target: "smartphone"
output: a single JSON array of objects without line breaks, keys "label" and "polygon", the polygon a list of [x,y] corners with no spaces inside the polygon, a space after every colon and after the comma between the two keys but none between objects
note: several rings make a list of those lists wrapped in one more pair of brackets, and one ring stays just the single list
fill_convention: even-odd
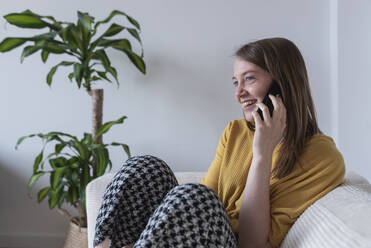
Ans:
[{"label": "smartphone", "polygon": [[[273,104],[271,100],[268,95],[270,94],[276,96],[279,94],[280,96],[281,94],[281,90],[278,84],[275,80],[273,80],[268,91],[267,95],[264,97],[263,102],[268,108],[270,113],[271,118],[274,108]],[[264,120],[262,110],[259,108],[257,111],[259,114],[262,120]]]}]

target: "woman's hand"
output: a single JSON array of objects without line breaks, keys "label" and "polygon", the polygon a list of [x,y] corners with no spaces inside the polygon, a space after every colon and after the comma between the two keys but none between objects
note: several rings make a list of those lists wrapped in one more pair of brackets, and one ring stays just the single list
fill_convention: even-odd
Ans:
[{"label": "woman's hand", "polygon": [[282,140],[284,132],[286,125],[286,109],[282,101],[281,97],[276,97],[269,94],[269,96],[272,101],[274,108],[273,114],[271,118],[268,107],[262,103],[256,103],[263,113],[264,120],[262,120],[257,112],[253,111],[253,116],[255,124],[255,131],[253,143],[253,157],[263,157],[268,155],[272,155],[274,149],[278,143]]}]

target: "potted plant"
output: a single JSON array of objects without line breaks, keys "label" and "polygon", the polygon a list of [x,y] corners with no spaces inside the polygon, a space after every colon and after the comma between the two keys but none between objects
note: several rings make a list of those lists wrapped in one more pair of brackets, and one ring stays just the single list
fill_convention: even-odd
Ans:
[{"label": "potted plant", "polygon": [[[145,75],[146,67],[143,58],[143,49],[140,36],[140,25],[136,20],[125,13],[117,10],[112,11],[110,15],[102,21],[94,22],[94,18],[87,13],[77,12],[78,19],[76,23],[57,21],[53,16],[41,16],[29,10],[18,13],[11,13],[4,16],[7,22],[20,28],[35,29],[45,29],[49,31],[29,37],[7,37],[0,44],[0,52],[8,52],[25,44],[29,44],[22,49],[21,61],[40,50],[42,62],[46,62],[50,54],[60,54],[69,55],[70,60],[61,62],[51,68],[46,77],[46,83],[51,86],[54,74],[60,66],[72,67],[72,71],[68,75],[70,82],[75,81],[79,89],[83,87],[92,98],[93,106],[93,122],[92,133],[85,133],[81,139],[66,133],[53,131],[46,134],[39,133],[21,137],[16,144],[16,149],[26,138],[37,137],[42,138],[43,144],[42,151],[36,156],[33,166],[33,172],[28,184],[29,191],[38,178],[46,174],[50,174],[50,185],[40,190],[37,195],[38,203],[47,197],[50,209],[57,206],[60,212],[69,217],[70,221],[82,227],[87,227],[86,218],[85,188],[90,181],[102,175],[106,172],[107,167],[111,168],[112,164],[109,158],[108,146],[120,146],[130,158],[130,151],[128,145],[117,142],[113,142],[105,145],[102,140],[102,135],[110,130],[113,125],[123,123],[126,115],[115,121],[109,121],[102,125],[103,95],[103,89],[92,89],[95,81],[106,81],[111,83],[114,79],[118,86],[117,70],[112,66],[105,50],[111,48],[124,53],[135,66]],[[125,26],[113,23],[101,34],[97,35],[98,27],[111,21],[114,16],[124,16],[131,26]],[[141,51],[139,56],[132,48],[131,43],[127,38],[112,38],[125,31],[139,43]],[[62,203],[68,203],[77,208],[80,214],[74,218],[62,207]],[[44,151],[47,144],[54,144],[54,151],[46,155]],[[46,169],[45,164],[49,164],[50,170]]]}]

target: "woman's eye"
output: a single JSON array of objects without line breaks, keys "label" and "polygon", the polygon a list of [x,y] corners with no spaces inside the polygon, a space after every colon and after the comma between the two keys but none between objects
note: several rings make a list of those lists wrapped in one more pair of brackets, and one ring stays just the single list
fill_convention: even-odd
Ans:
[{"label": "woman's eye", "polygon": [[250,77],[246,77],[245,79],[246,81],[250,81],[255,78],[251,76]]},{"label": "woman's eye", "polygon": [[234,81],[233,84],[233,86],[237,87],[238,85],[238,81]]}]

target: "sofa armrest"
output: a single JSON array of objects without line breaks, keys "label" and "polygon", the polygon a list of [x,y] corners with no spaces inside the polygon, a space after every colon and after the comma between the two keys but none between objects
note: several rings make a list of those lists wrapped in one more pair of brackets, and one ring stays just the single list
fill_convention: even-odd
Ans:
[{"label": "sofa armrest", "polygon": [[[101,205],[105,190],[107,186],[114,176],[114,173],[109,173],[93,180],[87,185],[86,190],[87,219],[88,229],[88,240],[89,248],[93,248],[93,243],[95,228],[96,220],[98,213],[99,209]],[[200,183],[203,178],[206,174],[206,172],[174,172],[179,184],[192,183]]]},{"label": "sofa armrest", "polygon": [[318,200],[304,211],[291,228],[281,245],[281,248],[296,248],[300,247],[311,248],[330,248],[334,247],[341,248],[362,248],[371,247],[371,234],[370,230],[371,222],[371,186],[365,178],[358,174],[352,171],[348,171],[342,184]]},{"label": "sofa armrest", "polygon": [[86,190],[86,199],[88,234],[88,244],[89,248],[93,248],[93,243],[94,235],[96,220],[100,206],[101,205],[105,190],[107,186],[115,174],[110,173],[102,176],[93,180],[87,185]]}]

